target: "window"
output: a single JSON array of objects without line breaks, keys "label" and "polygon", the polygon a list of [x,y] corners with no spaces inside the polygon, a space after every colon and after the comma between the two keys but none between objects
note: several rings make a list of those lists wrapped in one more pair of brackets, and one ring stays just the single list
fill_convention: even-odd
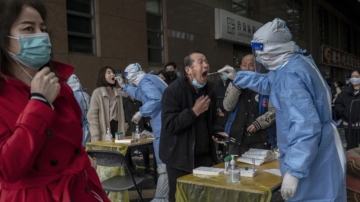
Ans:
[{"label": "window", "polygon": [[343,51],[348,52],[346,53],[351,53],[351,44],[352,46],[351,39],[351,27],[344,21],[342,21],[342,23],[343,27],[342,25],[343,30],[342,28],[343,38],[342,36],[343,40]]},{"label": "window", "polygon": [[328,33],[331,35],[330,44],[331,46],[339,48],[338,47],[338,30],[339,32],[338,25],[338,18],[333,14],[331,14],[330,19],[330,23],[331,29],[330,27],[331,31]]},{"label": "window", "polygon": [[318,38],[321,42],[322,41],[324,40],[325,32],[325,11],[322,7],[318,7],[317,11],[318,23]]},{"label": "window", "polygon": [[147,35],[148,57],[148,62],[152,64],[156,64],[161,65],[164,63],[163,60],[163,34],[162,17],[161,4],[161,0],[146,0],[147,22]]},{"label": "window", "polygon": [[[322,46],[325,42],[324,43],[325,33],[325,24],[326,10],[323,8],[319,6],[317,8],[317,29],[318,27],[317,34],[318,43],[317,50],[318,48],[317,54],[318,52],[318,57],[317,57],[319,61],[322,61]],[[322,72],[323,74],[324,76],[324,72]]]},{"label": "window", "polygon": [[354,29],[353,30],[353,42],[352,46],[353,44],[352,48],[353,46],[353,51],[352,53],[357,56],[358,56],[359,52],[359,31],[358,31]]},{"label": "window", "polygon": [[232,3],[232,7],[233,13],[234,13],[241,16],[248,18],[252,18],[252,0],[233,0]]},{"label": "window", "polygon": [[66,0],[67,18],[68,42],[68,48],[69,52],[80,53],[95,54],[95,47],[94,24],[93,0]]},{"label": "window", "polygon": [[303,37],[303,5],[302,0],[288,0],[287,3],[287,26],[291,32],[293,36],[293,38],[298,39],[302,39]]}]

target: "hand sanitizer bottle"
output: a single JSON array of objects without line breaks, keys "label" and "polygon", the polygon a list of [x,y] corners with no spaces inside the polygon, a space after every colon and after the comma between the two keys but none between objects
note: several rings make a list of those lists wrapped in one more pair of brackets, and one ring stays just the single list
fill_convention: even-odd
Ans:
[{"label": "hand sanitizer bottle", "polygon": [[110,132],[110,130],[108,127],[107,130],[105,137],[105,141],[108,142],[112,142],[112,136]]},{"label": "hand sanitizer bottle", "polygon": [[140,133],[138,124],[136,124],[135,138],[135,140],[137,143],[140,139]]},{"label": "hand sanitizer bottle", "polygon": [[232,160],[230,162],[230,168],[228,172],[227,173],[226,179],[227,183],[236,184],[234,183],[239,183],[240,181],[240,170],[236,165],[234,158],[235,157],[238,155],[230,155],[232,156]]},{"label": "hand sanitizer bottle", "polygon": [[230,162],[232,158],[230,157],[232,156],[227,156],[224,160],[225,168],[225,172],[223,173],[227,174],[229,172],[230,166]]}]

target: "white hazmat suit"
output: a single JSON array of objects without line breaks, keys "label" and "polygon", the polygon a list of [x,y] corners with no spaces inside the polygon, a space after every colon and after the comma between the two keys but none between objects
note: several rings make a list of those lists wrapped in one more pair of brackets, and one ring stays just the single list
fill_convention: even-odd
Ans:
[{"label": "white hazmat suit", "polygon": [[283,20],[277,18],[261,27],[254,35],[252,43],[264,45],[262,50],[256,49],[256,60],[260,62],[271,71],[267,74],[261,74],[253,72],[238,72],[228,67],[218,70],[233,79],[233,85],[243,88],[248,88],[261,94],[270,95],[270,102],[274,105],[276,112],[277,139],[280,152],[279,162],[283,179],[281,191],[284,199],[288,201],[337,202],[346,202],[345,165],[345,155],[338,132],[332,121],[330,89],[317,68],[311,56],[304,56],[302,51],[291,39],[291,34]]}]

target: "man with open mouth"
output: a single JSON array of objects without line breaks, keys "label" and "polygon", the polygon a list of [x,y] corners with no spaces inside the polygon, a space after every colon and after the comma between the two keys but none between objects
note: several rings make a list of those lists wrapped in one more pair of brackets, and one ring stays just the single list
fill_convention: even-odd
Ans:
[{"label": "man with open mouth", "polygon": [[207,78],[210,67],[205,55],[199,52],[192,52],[184,57],[184,76],[177,79],[165,90],[162,99],[162,128],[160,140],[159,156],[166,165],[169,179],[169,201],[175,201],[176,183],[176,178],[192,173],[194,168],[202,166],[211,166],[217,162],[214,141],[218,141],[213,135],[227,136],[222,126],[218,124],[217,120],[216,95],[213,90],[214,84],[207,81]]}]

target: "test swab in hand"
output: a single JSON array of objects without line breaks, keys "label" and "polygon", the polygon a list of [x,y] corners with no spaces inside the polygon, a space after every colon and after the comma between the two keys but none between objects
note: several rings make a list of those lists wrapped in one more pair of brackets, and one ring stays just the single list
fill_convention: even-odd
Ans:
[{"label": "test swab in hand", "polygon": [[212,72],[214,73],[210,73],[207,75],[219,74],[221,72]]}]

